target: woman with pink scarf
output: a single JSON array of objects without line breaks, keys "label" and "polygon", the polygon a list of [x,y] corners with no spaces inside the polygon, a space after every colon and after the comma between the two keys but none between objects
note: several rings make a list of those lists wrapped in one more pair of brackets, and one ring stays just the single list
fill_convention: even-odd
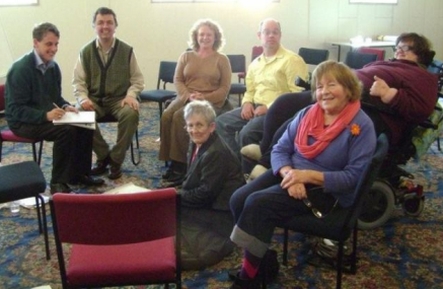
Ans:
[{"label": "woman with pink scarf", "polygon": [[[319,186],[323,188],[320,205],[336,210],[345,210],[352,205],[354,198],[354,190],[360,177],[364,172],[365,167],[370,161],[376,147],[376,135],[372,121],[360,108],[361,85],[357,77],[346,65],[332,61],[326,61],[319,65],[313,73],[312,80],[316,88],[313,92],[316,103],[302,110],[294,119],[273,149],[271,159],[272,168],[253,181],[238,189],[231,198],[230,205],[236,224],[231,235],[231,240],[244,249],[244,257],[241,269],[238,273],[231,288],[259,288],[260,281],[257,275],[262,260],[269,248],[275,227],[283,224],[295,216],[313,213],[304,201],[311,186]],[[325,218],[331,217],[326,214]]]}]

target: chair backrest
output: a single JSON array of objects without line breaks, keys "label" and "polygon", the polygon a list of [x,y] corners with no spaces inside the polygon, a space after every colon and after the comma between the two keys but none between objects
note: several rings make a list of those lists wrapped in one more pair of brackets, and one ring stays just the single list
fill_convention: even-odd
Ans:
[{"label": "chair backrest", "polygon": [[144,242],[168,237],[172,237],[176,235],[177,218],[179,209],[178,196],[174,188],[169,188],[140,193],[109,195],[98,194],[94,195],[56,193],[50,203],[56,237],[63,243],[69,243],[93,245],[114,245]]},{"label": "chair backrest", "polygon": [[234,73],[242,73],[246,72],[246,59],[245,55],[239,54],[228,54],[227,56],[230,62],[231,67],[231,71]]},{"label": "chair backrest", "polygon": [[363,203],[371,188],[375,180],[379,174],[380,169],[387,154],[389,147],[389,142],[387,136],[384,134],[379,134],[377,141],[377,146],[371,161],[367,166],[364,173],[362,178],[359,181],[356,188],[357,193],[351,211],[352,213],[347,216],[348,221],[347,219],[344,223],[345,226],[348,226],[353,229],[356,225],[361,212]]},{"label": "chair backrest", "polygon": [[354,51],[349,51],[346,56],[345,63],[347,65],[351,68],[354,69],[359,69],[363,67],[365,65],[372,62],[377,60],[378,55],[376,54],[372,54],[362,53]]},{"label": "chair backrest", "polygon": [[0,113],[4,111],[5,109],[5,85],[3,84],[1,85],[0,86]]},{"label": "chair backrest", "polygon": [[174,81],[174,77],[177,64],[177,62],[169,61],[161,61],[160,64],[159,68],[159,72],[157,84],[157,90],[160,89],[160,83],[163,82],[163,89],[166,89],[166,84],[169,83],[173,83]]},{"label": "chair backrest", "polygon": [[385,51],[384,49],[380,49],[368,47],[361,47],[356,50],[356,51],[360,53],[372,54],[376,54],[377,56],[377,60],[384,60],[385,58]]},{"label": "chair backrest", "polygon": [[262,54],[263,52],[263,47],[261,46],[253,46],[252,49],[251,58],[251,62],[256,58]]},{"label": "chair backrest", "polygon": [[317,65],[326,60],[329,58],[329,50],[323,49],[317,49],[301,47],[299,50],[298,54],[302,57],[306,64],[315,65]]}]

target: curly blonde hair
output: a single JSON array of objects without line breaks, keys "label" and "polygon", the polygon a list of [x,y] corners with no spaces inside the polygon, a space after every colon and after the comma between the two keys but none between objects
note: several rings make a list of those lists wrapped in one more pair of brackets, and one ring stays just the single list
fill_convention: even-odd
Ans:
[{"label": "curly blonde hair", "polygon": [[197,51],[200,47],[198,43],[197,36],[198,38],[198,31],[200,27],[205,26],[209,27],[214,33],[215,38],[213,46],[213,49],[216,51],[221,50],[225,43],[225,39],[223,37],[223,32],[219,24],[216,22],[210,19],[202,19],[195,22],[193,26],[190,31],[190,39],[188,43],[189,46],[192,50]]}]

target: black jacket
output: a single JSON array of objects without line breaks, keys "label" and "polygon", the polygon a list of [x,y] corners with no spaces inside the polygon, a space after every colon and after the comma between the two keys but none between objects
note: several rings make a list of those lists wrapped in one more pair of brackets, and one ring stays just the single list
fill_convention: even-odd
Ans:
[{"label": "black jacket", "polygon": [[215,131],[204,144],[200,148],[194,161],[191,164],[191,157],[196,144],[191,143],[189,147],[188,156],[188,171],[180,192],[183,206],[191,208],[202,208],[218,210],[229,211],[229,200],[234,191],[245,183],[240,163],[237,157],[218,135]]}]

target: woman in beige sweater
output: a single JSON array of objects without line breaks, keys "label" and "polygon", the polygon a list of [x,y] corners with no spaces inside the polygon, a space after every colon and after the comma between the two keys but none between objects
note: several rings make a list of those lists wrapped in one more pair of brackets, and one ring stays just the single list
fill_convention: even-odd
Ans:
[{"label": "woman in beige sweater", "polygon": [[189,143],[189,136],[184,128],[185,124],[183,113],[184,105],[194,100],[206,100],[210,102],[218,115],[230,109],[227,98],[231,82],[231,69],[229,61],[226,55],[219,52],[224,43],[221,27],[212,20],[204,19],[196,22],[190,32],[190,39],[189,43],[192,49],[185,52],[180,56],[175,73],[174,80],[178,96],[168,107],[161,116],[161,141],[159,159],[170,162],[168,170],[162,177],[164,181],[163,186],[176,186],[181,184],[186,173],[186,156]]}]

